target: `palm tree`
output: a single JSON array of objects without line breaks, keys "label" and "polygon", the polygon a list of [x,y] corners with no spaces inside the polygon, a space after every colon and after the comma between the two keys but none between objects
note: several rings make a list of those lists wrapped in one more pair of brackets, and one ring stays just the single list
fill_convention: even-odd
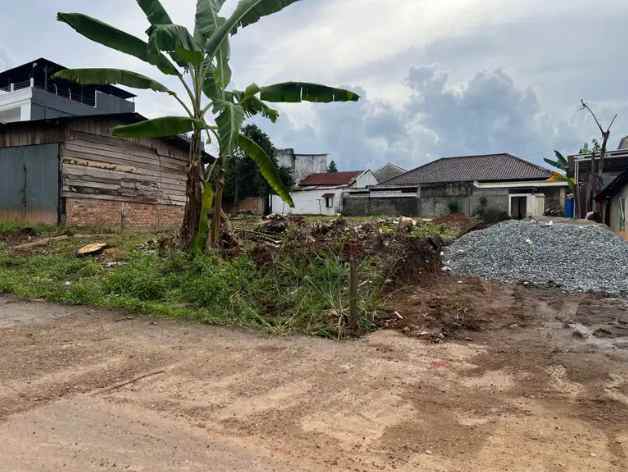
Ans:
[{"label": "palm tree", "polygon": [[[289,204],[293,205],[289,192],[282,184],[272,160],[259,145],[240,133],[241,127],[246,118],[259,115],[276,122],[279,113],[266,102],[326,102],[357,101],[360,96],[349,91],[311,83],[289,82],[266,86],[250,85],[243,90],[228,89],[232,76],[230,65],[230,36],[268,15],[278,12],[298,0],[240,0],[230,17],[220,16],[225,0],[197,0],[194,34],[190,33],[184,26],[174,24],[159,0],[136,0],[151,24],[147,32],[147,42],[91,17],[77,13],[58,13],[58,19],[89,39],[152,64],[165,74],[179,79],[185,91],[184,98],[160,83],[146,76],[128,70],[112,69],[78,69],[59,72],[57,77],[83,84],[98,85],[115,84],[169,94],[179,103],[185,112],[185,116],[169,116],[114,128],[114,136],[132,138],[157,138],[192,132],[187,180],[187,198],[180,238],[182,247],[204,251],[209,230],[208,214],[213,207],[213,218],[210,240],[213,247],[218,247],[222,210],[222,198],[224,186],[224,164],[238,147],[258,165],[261,173],[276,193]],[[202,162],[203,133],[209,142],[216,140],[220,154],[211,165],[204,166]]]}]

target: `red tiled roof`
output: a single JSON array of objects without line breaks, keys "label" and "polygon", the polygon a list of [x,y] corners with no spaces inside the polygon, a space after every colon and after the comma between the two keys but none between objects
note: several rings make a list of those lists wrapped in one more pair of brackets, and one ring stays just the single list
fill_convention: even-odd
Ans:
[{"label": "red tiled roof", "polygon": [[319,173],[310,175],[301,181],[300,186],[334,186],[349,185],[359,176],[364,172],[362,171],[356,171],[352,172]]}]

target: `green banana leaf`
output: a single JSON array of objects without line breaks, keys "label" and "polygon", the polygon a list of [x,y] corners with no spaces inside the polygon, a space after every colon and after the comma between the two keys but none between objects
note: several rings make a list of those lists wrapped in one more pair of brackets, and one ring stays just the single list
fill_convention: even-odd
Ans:
[{"label": "green banana leaf", "polygon": [[172,24],[172,22],[168,14],[165,9],[161,4],[159,0],[137,0],[137,2],[140,7],[144,12],[146,14],[147,18],[151,25]]},{"label": "green banana leaf", "polygon": [[181,67],[185,67],[189,64],[198,65],[203,61],[204,55],[200,45],[194,39],[185,27],[180,25],[170,24],[168,25],[155,25],[149,29],[150,38],[149,43],[149,53],[153,58],[157,57],[164,51],[170,53],[173,58]]},{"label": "green banana leaf", "polygon": [[273,102],[296,103],[304,101],[325,103],[334,102],[359,101],[360,96],[350,91],[342,89],[329,87],[322,85],[309,83],[295,82],[288,82],[286,83],[276,84],[260,88],[260,98],[265,101]]},{"label": "green banana leaf", "polygon": [[558,151],[554,151],[555,155],[565,170],[568,168],[568,159],[564,157],[564,155]]},{"label": "green banana leaf", "polygon": [[257,2],[241,19],[238,26],[243,27],[256,23],[261,18],[273,14],[282,10],[291,4],[300,0],[264,0],[266,1]]},{"label": "green banana leaf", "polygon": [[274,123],[276,122],[279,117],[279,111],[269,106],[254,95],[250,95],[242,94],[239,103],[248,118],[258,115],[260,115]]},{"label": "green banana leaf", "polygon": [[113,136],[119,137],[136,138],[154,138],[169,137],[190,132],[194,130],[195,121],[190,118],[184,117],[174,117],[170,116],[141,122],[129,125],[124,125],[116,126],[113,130]]},{"label": "green banana leaf", "polygon": [[278,170],[273,161],[259,145],[244,135],[239,134],[239,146],[247,156],[255,161],[262,175],[274,191],[288,204],[294,208],[294,203],[290,195],[289,191],[284,185],[279,176]]},{"label": "green banana leaf", "polygon": [[256,22],[262,17],[279,11],[298,0],[240,0],[235,10],[225,23],[212,34],[205,45],[205,49],[209,56],[215,56],[222,42],[228,37],[229,33],[236,34],[238,27],[243,27]]},{"label": "green banana leaf", "polygon": [[224,2],[217,0],[197,0],[194,36],[196,40],[204,44],[211,35],[220,25],[219,20],[226,21],[226,20],[218,15],[218,13]]},{"label": "green banana leaf", "polygon": [[225,101],[221,103],[222,111],[216,119],[218,126],[218,133],[221,157],[228,157],[232,155],[234,148],[238,145],[240,130],[245,118],[244,110],[239,105]]},{"label": "green banana leaf", "polygon": [[157,92],[172,93],[167,87],[141,74],[126,70],[106,68],[91,68],[87,69],[73,69],[60,71],[53,75],[53,78],[63,79],[84,85],[109,85],[113,84],[126,86],[138,89],[150,89]]},{"label": "green banana leaf", "polygon": [[131,55],[156,66],[164,73],[170,75],[178,75],[178,71],[165,55],[160,54],[153,58],[149,53],[147,43],[134,36],[113,27],[105,23],[86,15],[75,13],[58,13],[57,20],[66,23],[80,34],[91,40],[124,53]]}]

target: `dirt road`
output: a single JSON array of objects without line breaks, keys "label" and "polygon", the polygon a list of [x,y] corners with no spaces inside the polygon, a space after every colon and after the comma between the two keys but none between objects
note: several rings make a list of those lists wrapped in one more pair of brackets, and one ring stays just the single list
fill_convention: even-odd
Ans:
[{"label": "dirt road", "polygon": [[547,298],[532,291],[522,293],[504,287],[499,298],[520,311],[522,322],[465,334],[466,340],[435,345],[392,331],[381,331],[358,341],[340,343],[310,338],[269,338],[246,332],[209,327],[192,323],[137,318],[85,308],[21,302],[0,296],[0,472],[85,471],[453,471],[624,471],[628,469],[628,345],[608,329],[594,326],[593,320],[624,331],[628,314],[626,302],[609,300]]}]

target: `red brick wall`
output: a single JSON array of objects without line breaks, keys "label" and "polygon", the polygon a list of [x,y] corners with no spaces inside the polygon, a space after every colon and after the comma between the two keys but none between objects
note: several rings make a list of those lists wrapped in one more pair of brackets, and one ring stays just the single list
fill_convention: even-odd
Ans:
[{"label": "red brick wall", "polygon": [[88,199],[80,199],[66,198],[66,224],[74,226],[97,226],[135,228],[140,229],[161,229],[175,227],[182,223],[184,211],[184,207],[171,205],[144,204],[129,202]]}]

